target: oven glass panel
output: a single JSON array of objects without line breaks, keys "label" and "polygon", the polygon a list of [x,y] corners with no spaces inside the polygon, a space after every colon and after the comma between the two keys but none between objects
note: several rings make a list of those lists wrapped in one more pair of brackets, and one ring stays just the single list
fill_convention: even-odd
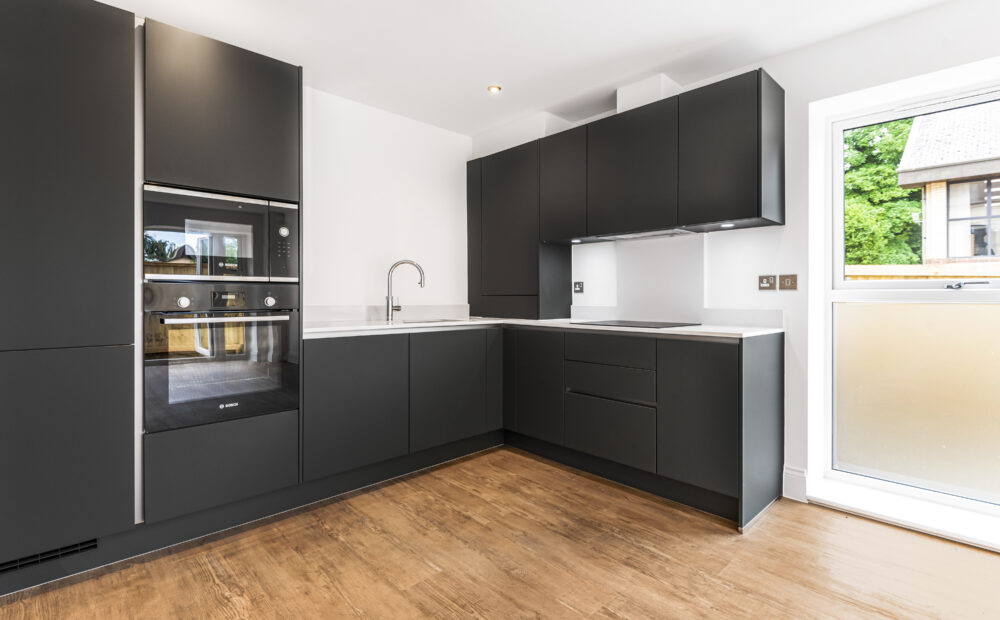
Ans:
[{"label": "oven glass panel", "polygon": [[215,313],[149,313],[145,315],[144,348],[146,395],[145,419],[147,433],[298,408],[298,375],[297,352],[292,350],[297,332],[297,313]]},{"label": "oven glass panel", "polygon": [[143,261],[145,277],[154,279],[158,276],[178,278],[266,277],[267,206],[207,198],[168,194],[145,191],[144,196],[143,219]]}]

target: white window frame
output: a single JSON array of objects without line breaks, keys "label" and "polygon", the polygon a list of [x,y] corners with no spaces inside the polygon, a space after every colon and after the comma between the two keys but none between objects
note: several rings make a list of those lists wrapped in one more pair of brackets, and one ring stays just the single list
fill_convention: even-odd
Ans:
[{"label": "white window frame", "polygon": [[[944,295],[940,296],[940,301],[956,301],[954,293],[959,292],[943,288],[954,281],[937,279],[919,280],[849,280],[845,279],[844,216],[844,169],[843,132],[855,128],[961,107],[1000,100],[1000,86],[992,86],[974,90],[931,95],[921,101],[904,102],[896,106],[839,119],[832,123],[830,140],[831,148],[833,205],[832,238],[833,250],[832,279],[834,290],[911,290],[944,291]],[[1000,290],[1000,275],[985,285],[976,285],[976,290],[995,289]],[[971,288],[961,292],[971,292]]]}]

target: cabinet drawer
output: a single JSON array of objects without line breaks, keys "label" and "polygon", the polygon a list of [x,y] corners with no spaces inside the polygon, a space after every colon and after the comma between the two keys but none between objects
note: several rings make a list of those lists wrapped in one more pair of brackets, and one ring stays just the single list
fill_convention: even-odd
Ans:
[{"label": "cabinet drawer", "polygon": [[567,332],[565,343],[565,359],[570,360],[653,370],[656,370],[656,345],[654,339],[641,337]]},{"label": "cabinet drawer", "polygon": [[568,392],[584,394],[651,405],[655,405],[656,397],[656,371],[649,370],[572,361],[565,361],[565,387]]},{"label": "cabinet drawer", "polygon": [[656,472],[656,410],[653,408],[576,394],[566,393],[565,398],[565,443],[567,447],[612,461],[651,472]]},{"label": "cabinet drawer", "polygon": [[144,439],[145,471],[145,514],[147,522],[154,522],[251,497],[296,484],[298,480],[298,410],[242,419],[146,435]]}]

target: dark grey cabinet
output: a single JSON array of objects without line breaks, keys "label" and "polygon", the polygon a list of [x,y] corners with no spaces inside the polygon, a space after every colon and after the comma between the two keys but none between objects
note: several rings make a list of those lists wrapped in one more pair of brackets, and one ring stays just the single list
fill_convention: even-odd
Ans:
[{"label": "dark grey cabinet", "polygon": [[0,351],[63,347],[129,344],[133,342],[134,286],[134,14],[99,3],[74,0],[4,0],[0,5],[0,78],[4,93],[0,98],[0,185],[4,194],[3,225],[0,229],[0,272],[6,292],[21,299],[0,304]]},{"label": "dark grey cabinet", "polygon": [[540,139],[539,146],[540,237],[543,242],[567,242],[573,239],[587,236],[587,126],[581,126]]},{"label": "dark grey cabinet", "polygon": [[539,243],[539,226],[538,141],[467,163],[468,290],[470,314],[477,316],[535,319],[568,317],[571,300],[571,251],[568,245],[552,245]]},{"label": "dark grey cabinet", "polygon": [[656,435],[657,417],[655,408],[568,392],[565,397],[565,445],[570,448],[608,460],[650,472],[656,473]]},{"label": "dark grey cabinet", "polygon": [[252,497],[298,484],[299,411],[290,411],[144,435],[145,485],[145,521],[151,523]]},{"label": "dark grey cabinet", "polygon": [[415,333],[410,335],[409,391],[410,395],[409,434],[409,450],[414,452],[479,434],[486,431],[487,347],[485,329]]},{"label": "dark grey cabinet", "polygon": [[678,185],[678,102],[676,96],[592,122],[588,125],[587,166],[587,234],[591,236],[666,229],[677,225]]},{"label": "dark grey cabinet", "polygon": [[303,382],[304,390],[303,413],[304,479],[313,480],[406,454],[409,450],[409,335],[393,334],[308,340],[304,342]]},{"label": "dark grey cabinet", "polygon": [[738,500],[737,524],[742,528],[782,494],[783,460],[783,374],[783,334],[772,334],[732,341],[662,339],[657,342],[658,370],[657,400],[657,474]]},{"label": "dark grey cabinet", "polygon": [[719,230],[722,222],[740,227],[784,224],[784,91],[765,71],[757,70],[684,93],[679,96],[679,172],[678,225],[701,231]]},{"label": "dark grey cabinet", "polygon": [[226,193],[299,202],[299,187],[301,82],[298,67],[158,22],[145,20],[145,177],[148,182]]},{"label": "dark grey cabinet", "polygon": [[710,342],[664,339],[657,343],[658,367],[658,417],[657,439],[659,460],[657,470],[660,475],[734,497],[739,492],[740,341]]},{"label": "dark grey cabinet", "polygon": [[560,445],[564,443],[564,419],[563,398],[564,388],[563,365],[564,335],[562,331],[552,330],[518,329],[517,334],[516,402],[515,429],[518,433]]},{"label": "dark grey cabinet", "polygon": [[3,398],[0,440],[0,486],[3,490],[0,512],[0,563],[114,533],[132,527],[134,514],[133,456],[134,436],[134,351],[132,346],[112,346],[0,353],[0,394]]},{"label": "dark grey cabinet", "polygon": [[535,141],[483,158],[482,181],[483,228],[482,235],[482,291],[484,295],[538,296],[539,242],[538,142]]}]

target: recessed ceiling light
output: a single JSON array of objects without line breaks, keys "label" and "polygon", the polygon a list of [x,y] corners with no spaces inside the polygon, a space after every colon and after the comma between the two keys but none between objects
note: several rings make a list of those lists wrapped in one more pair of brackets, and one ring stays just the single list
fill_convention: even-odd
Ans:
[{"label": "recessed ceiling light", "polygon": [[732,228],[736,225],[732,223],[724,223],[720,225],[720,228]]},{"label": "recessed ceiling light", "polygon": [[488,92],[492,94],[499,94],[501,91],[501,86],[497,85],[489,85],[487,88]]}]

